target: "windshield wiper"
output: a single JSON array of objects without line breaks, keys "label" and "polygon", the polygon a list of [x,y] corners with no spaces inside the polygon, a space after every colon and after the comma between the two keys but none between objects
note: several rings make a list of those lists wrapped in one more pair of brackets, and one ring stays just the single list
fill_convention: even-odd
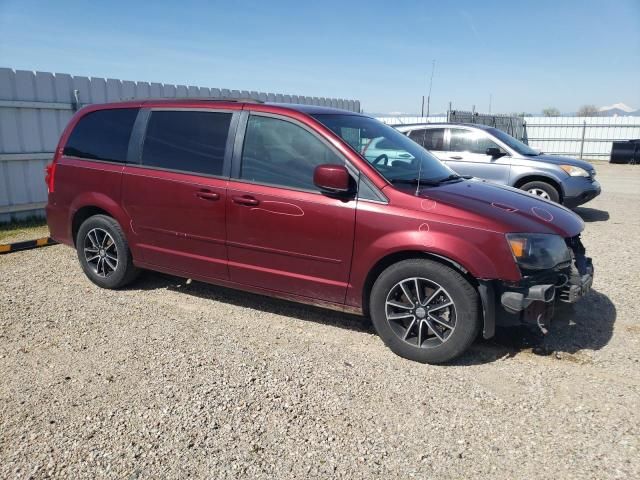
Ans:
[{"label": "windshield wiper", "polygon": [[436,186],[440,184],[440,182],[429,180],[415,178],[413,179],[390,179],[389,181],[393,184],[410,184],[415,185],[419,184],[421,185]]},{"label": "windshield wiper", "polygon": [[444,183],[450,181],[459,180],[465,178],[461,176],[456,174],[452,174],[444,178],[440,179],[436,181],[439,184]]},{"label": "windshield wiper", "polygon": [[391,179],[390,181],[391,183],[410,184],[417,185],[417,184],[429,186],[437,186],[447,182],[462,179],[468,179],[473,177],[467,176],[461,176],[456,174],[452,174],[444,178],[435,180],[433,179],[420,179],[416,178],[412,179]]}]

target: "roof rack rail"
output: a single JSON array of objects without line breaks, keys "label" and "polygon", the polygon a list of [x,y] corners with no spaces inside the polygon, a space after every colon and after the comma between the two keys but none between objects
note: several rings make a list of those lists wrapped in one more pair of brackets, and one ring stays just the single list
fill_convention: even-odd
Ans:
[{"label": "roof rack rail", "polygon": [[126,100],[137,100],[145,102],[156,101],[188,100],[193,101],[193,100],[212,101],[227,102],[250,103],[265,103],[264,101],[256,99],[251,98],[237,97],[195,97],[179,96],[177,97],[160,97],[144,98],[136,99],[134,98]]}]

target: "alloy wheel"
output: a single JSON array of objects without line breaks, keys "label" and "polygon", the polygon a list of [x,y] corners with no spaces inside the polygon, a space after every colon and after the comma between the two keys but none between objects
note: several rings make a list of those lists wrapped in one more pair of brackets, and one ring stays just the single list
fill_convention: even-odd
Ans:
[{"label": "alloy wheel", "polygon": [[435,282],[426,278],[414,277],[402,280],[393,286],[388,293],[385,306],[386,310],[386,318],[393,332],[403,341],[417,347],[424,348],[436,347],[447,341],[455,330],[456,322],[456,309],[452,298],[444,288]]},{"label": "alloy wheel", "polygon": [[99,228],[94,228],[87,233],[84,240],[84,253],[87,263],[96,274],[101,277],[108,277],[116,271],[118,264],[118,253],[116,245],[112,237],[106,230]]},{"label": "alloy wheel", "polygon": [[526,191],[531,194],[542,198],[547,200],[551,200],[549,195],[545,190],[538,188],[532,188]]}]

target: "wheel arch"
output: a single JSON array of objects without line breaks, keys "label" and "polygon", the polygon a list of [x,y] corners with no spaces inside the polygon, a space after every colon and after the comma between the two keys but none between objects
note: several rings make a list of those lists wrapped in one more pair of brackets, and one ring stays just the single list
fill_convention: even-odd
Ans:
[{"label": "wheel arch", "polygon": [[[111,217],[118,222],[126,237],[130,237],[129,218],[121,207],[112,199],[106,195],[92,192],[86,195],[83,195],[75,199],[70,208],[71,213],[69,225],[71,226],[72,241],[75,246],[77,232],[81,224],[89,217],[98,214],[102,214]],[[131,243],[129,238],[126,239]]]},{"label": "wheel arch", "polygon": [[537,175],[525,175],[521,177],[512,185],[516,188],[520,188],[527,183],[531,182],[536,181],[547,183],[554,187],[558,192],[560,199],[560,204],[564,198],[564,192],[561,183],[555,179],[549,176],[536,174]]},{"label": "wheel arch", "polygon": [[71,226],[71,230],[72,238],[74,246],[76,245],[76,237],[80,227],[87,219],[93,216],[101,214],[114,218],[109,212],[101,208],[94,205],[88,205],[82,207],[75,212],[73,216]]},{"label": "wheel arch", "polygon": [[422,250],[404,250],[389,254],[379,260],[368,273],[364,283],[362,303],[362,311],[365,316],[369,318],[369,303],[371,290],[375,281],[384,270],[391,265],[404,260],[420,258],[434,261],[452,268],[460,274],[471,284],[478,293],[480,301],[480,306],[482,314],[482,334],[485,339],[493,337],[495,332],[495,295],[491,281],[475,278],[470,271],[458,262],[445,256]]},{"label": "wheel arch", "polygon": [[388,254],[377,261],[368,272],[363,285],[362,294],[362,306],[363,312],[367,317],[369,314],[369,303],[371,290],[376,280],[383,271],[391,265],[404,260],[413,259],[426,259],[434,261],[450,267],[459,273],[473,285],[477,289],[478,283],[477,279],[473,276],[467,268],[456,261],[445,256],[422,250],[403,250]]}]

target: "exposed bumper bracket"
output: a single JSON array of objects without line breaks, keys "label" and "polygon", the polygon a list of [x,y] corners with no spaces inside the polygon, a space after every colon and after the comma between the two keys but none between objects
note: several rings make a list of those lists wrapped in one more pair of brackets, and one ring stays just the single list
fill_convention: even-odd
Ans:
[{"label": "exposed bumper bracket", "polygon": [[540,301],[547,303],[552,302],[555,297],[555,287],[552,283],[547,285],[535,285],[529,288],[526,293],[511,291],[504,292],[501,297],[501,302],[505,309],[511,313],[517,313],[528,308],[533,302]]},{"label": "exposed bumper bracket", "polygon": [[495,334],[496,317],[495,300],[495,289],[491,281],[483,280],[479,280],[478,290],[480,295],[483,309],[483,338],[487,339],[492,338]]}]

